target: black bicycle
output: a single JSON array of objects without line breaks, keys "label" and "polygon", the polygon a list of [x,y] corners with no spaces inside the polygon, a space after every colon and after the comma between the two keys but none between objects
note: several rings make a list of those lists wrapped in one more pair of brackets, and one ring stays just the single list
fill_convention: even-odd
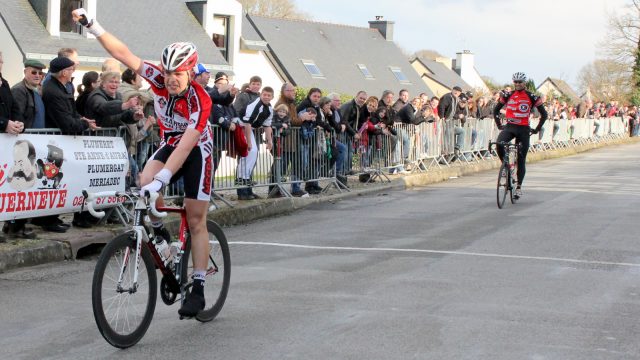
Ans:
[{"label": "black bicycle", "polygon": [[517,159],[521,144],[508,142],[491,142],[489,146],[502,146],[504,150],[504,155],[501,167],[500,167],[497,185],[497,204],[499,209],[503,208],[508,192],[512,205],[519,199],[513,195],[517,185]]}]

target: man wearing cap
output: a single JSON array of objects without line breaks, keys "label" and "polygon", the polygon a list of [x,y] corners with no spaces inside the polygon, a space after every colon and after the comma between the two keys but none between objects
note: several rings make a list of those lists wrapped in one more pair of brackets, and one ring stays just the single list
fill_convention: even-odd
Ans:
[{"label": "man wearing cap", "polygon": [[[460,120],[459,115],[456,117],[456,111],[460,100],[459,98],[463,90],[458,86],[454,86],[451,92],[446,94],[441,97],[438,107],[438,113],[440,117],[444,119],[446,123],[444,133],[445,143],[448,144],[454,143],[454,153],[450,159],[450,161],[455,161],[457,158],[464,144],[464,130],[460,125],[455,122],[455,120]],[[445,150],[449,151],[451,150],[448,146]]]},{"label": "man wearing cap", "polygon": [[17,106],[19,119],[23,122],[26,129],[33,128],[45,128],[45,110],[43,101],[39,91],[43,76],[43,70],[47,67],[38,60],[27,59],[24,63],[24,77],[22,81],[14,85],[11,89],[12,94]]},{"label": "man wearing cap", "polygon": [[[43,78],[43,70],[46,66],[38,60],[27,59],[24,63],[24,76],[23,80],[12,87],[11,91],[16,107],[15,117],[24,124],[24,129],[35,128],[44,128],[45,124],[45,113],[44,104],[39,91],[40,84]],[[5,222],[2,230],[10,236],[18,238],[32,239],[37,237],[31,229],[26,228],[25,225],[28,219],[16,219],[15,221]]]},{"label": "man wearing cap", "polygon": [[49,72],[51,75],[51,80],[46,82],[43,87],[42,96],[45,106],[45,127],[50,128],[59,128],[63,134],[74,134],[89,129],[93,130],[98,128],[94,121],[80,116],[76,110],[73,95],[67,92],[65,85],[71,81],[76,66],[74,61],[65,57],[57,57],[50,61]]},{"label": "man wearing cap", "polygon": [[198,63],[194,69],[194,72],[195,76],[194,80],[204,88],[207,92],[207,93],[211,93],[212,89],[208,84],[210,79],[210,72],[202,63]]}]

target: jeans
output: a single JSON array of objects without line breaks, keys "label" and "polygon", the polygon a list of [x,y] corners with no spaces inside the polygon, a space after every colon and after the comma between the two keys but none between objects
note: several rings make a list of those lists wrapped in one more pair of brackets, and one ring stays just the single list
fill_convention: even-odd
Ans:
[{"label": "jeans", "polygon": [[341,142],[336,140],[336,146],[337,150],[336,159],[336,175],[344,175],[344,164],[347,159],[347,146]]},{"label": "jeans", "polygon": [[[396,162],[404,165],[404,161],[409,158],[410,144],[410,140],[408,134],[406,130],[398,127],[397,132],[397,136],[402,142],[402,147],[396,146],[394,154]],[[399,157],[402,156],[402,159]]]},{"label": "jeans", "polygon": [[129,164],[130,166],[128,186],[133,187],[137,186],[139,169],[138,164],[135,157],[131,155],[129,155]]},{"label": "jeans", "polygon": [[136,157],[138,169],[143,169],[149,155],[149,149],[151,145],[151,143],[145,140],[143,140],[137,143],[137,150]]}]

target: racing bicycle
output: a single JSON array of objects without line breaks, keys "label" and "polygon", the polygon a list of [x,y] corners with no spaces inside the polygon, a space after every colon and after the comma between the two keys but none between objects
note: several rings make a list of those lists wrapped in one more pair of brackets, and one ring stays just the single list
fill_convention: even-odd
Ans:
[{"label": "racing bicycle", "polygon": [[[132,193],[110,191],[106,192],[90,193],[83,190],[89,212],[96,217],[103,217],[106,213],[95,210],[94,205],[105,197],[128,198],[135,203],[131,226],[127,230],[110,241],[103,249],[97,261],[92,282],[92,304],[95,321],[100,332],[106,341],[114,347],[125,348],[135,345],[145,335],[153,317],[158,293],[157,268],[161,274],[159,289],[161,299],[167,305],[184,301],[192,286],[191,274],[193,269],[190,253],[191,249],[191,239],[184,207],[155,207],[159,193],[148,193],[142,196]],[[207,221],[209,244],[209,258],[206,271],[205,300],[207,306],[194,317],[197,321],[206,322],[213,320],[222,309],[229,289],[230,279],[230,254],[228,244],[224,233],[219,225],[212,221]],[[163,261],[155,248],[149,228],[145,223],[146,214],[150,213],[157,217],[165,217],[169,212],[180,214],[179,234],[170,241],[171,254],[168,260]]]},{"label": "racing bicycle", "polygon": [[490,142],[490,146],[502,146],[504,150],[504,155],[502,163],[500,167],[497,185],[497,205],[499,209],[503,208],[508,192],[512,205],[519,199],[513,195],[517,186],[517,159],[521,144],[509,142]]}]

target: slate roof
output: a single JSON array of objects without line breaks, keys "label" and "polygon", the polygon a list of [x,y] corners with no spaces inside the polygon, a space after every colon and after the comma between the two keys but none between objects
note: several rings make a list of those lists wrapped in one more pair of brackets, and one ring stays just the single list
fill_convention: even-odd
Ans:
[{"label": "slate roof", "polygon": [[416,57],[415,60],[418,61],[432,73],[419,74],[424,75],[437,82],[450,90],[455,86],[459,86],[465,91],[472,90],[472,87],[462,79],[458,73],[439,62],[421,57]]},{"label": "slate roof", "polygon": [[570,98],[575,105],[581,102],[581,100],[579,96],[565,81],[548,77],[548,78],[543,81],[541,85],[545,83],[546,81],[550,81],[562,94]]},{"label": "slate roof", "polygon": [[268,51],[267,43],[261,37],[251,23],[250,20],[245,17],[242,22],[241,37],[241,46],[245,47],[250,50],[255,50]]},{"label": "slate roof", "polygon": [[[388,41],[376,30],[367,28],[308,21],[272,18],[256,16],[248,16],[258,34],[266,41],[280,73],[297,86],[306,88],[318,87],[326,91],[335,91],[346,94],[353,94],[362,89],[373,95],[380,96],[384,90],[389,89],[396,93],[404,87],[413,95],[422,92],[433,95],[394,42]],[[313,61],[323,74],[322,78],[313,78],[303,64],[301,59]],[[410,83],[400,83],[388,67],[399,67]],[[366,79],[356,64],[364,64],[375,79]]]},{"label": "slate roof", "polygon": [[[171,0],[156,1],[152,0],[109,0],[107,1],[97,1],[97,18],[102,26],[128,45],[134,54],[146,60],[158,61],[163,47],[167,44],[177,41],[191,41],[197,46],[201,61],[214,67],[227,69],[229,65],[183,1]],[[99,62],[108,55],[95,39],[88,39],[80,35],[63,33],[59,38],[51,36],[31,5],[28,0],[0,0],[0,15],[23,53],[55,55],[60,47],[70,47],[78,49],[81,62],[86,63]]]}]

